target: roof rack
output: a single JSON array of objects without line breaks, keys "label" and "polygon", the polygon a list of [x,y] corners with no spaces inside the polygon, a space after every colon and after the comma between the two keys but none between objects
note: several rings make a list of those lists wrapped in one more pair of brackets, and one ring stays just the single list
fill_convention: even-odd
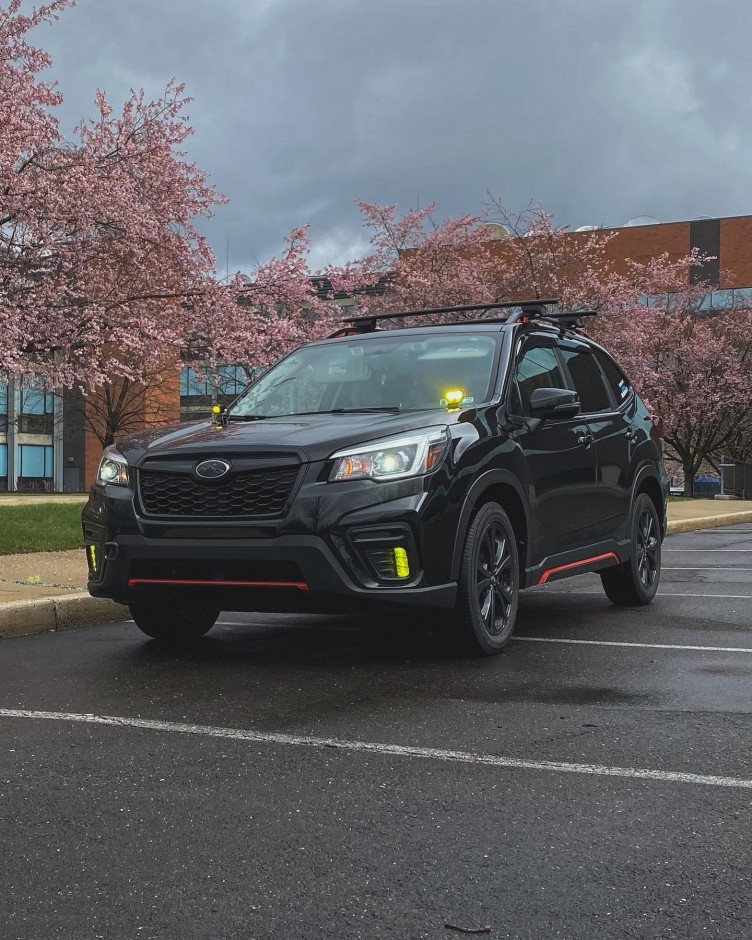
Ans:
[{"label": "roof rack", "polygon": [[421,316],[474,311],[484,311],[494,309],[508,309],[518,307],[526,309],[529,314],[542,313],[542,308],[558,304],[559,298],[549,298],[547,299],[536,299],[452,306],[395,312],[387,312],[376,314],[370,314],[345,318],[345,322],[356,323],[417,316]]},{"label": "roof rack", "polygon": [[543,319],[558,325],[563,329],[582,327],[582,317],[596,315],[596,311],[575,311],[549,312],[546,308],[560,304],[559,298],[531,299],[480,304],[472,304],[393,312],[387,312],[348,317],[343,321],[353,325],[343,327],[331,334],[329,338],[338,337],[376,331],[378,321],[452,313],[520,308],[506,317],[498,319],[484,318],[469,322],[501,322],[509,324],[534,319]]}]

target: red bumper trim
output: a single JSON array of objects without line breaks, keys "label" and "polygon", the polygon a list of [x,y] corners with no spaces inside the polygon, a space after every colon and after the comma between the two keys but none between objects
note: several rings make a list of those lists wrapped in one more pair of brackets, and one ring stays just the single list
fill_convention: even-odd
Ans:
[{"label": "red bumper trim", "polygon": [[545,584],[551,575],[578,567],[583,567],[604,560],[611,559],[617,564],[622,564],[619,558],[613,551],[603,554],[552,568],[545,571],[539,580],[538,584]]},{"label": "red bumper trim", "polygon": [[222,580],[145,578],[133,578],[128,580],[128,587],[133,588],[142,585],[173,585],[208,586],[223,587],[227,586],[240,587],[259,587],[292,588],[302,591],[309,591],[309,586],[304,582],[268,581]]}]

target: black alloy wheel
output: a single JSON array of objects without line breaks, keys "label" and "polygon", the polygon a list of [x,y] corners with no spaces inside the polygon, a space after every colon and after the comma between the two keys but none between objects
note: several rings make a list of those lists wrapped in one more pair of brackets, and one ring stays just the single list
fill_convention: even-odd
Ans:
[{"label": "black alloy wheel", "polygon": [[602,583],[607,596],[616,606],[638,606],[648,604],[652,601],[658,589],[661,571],[661,540],[660,525],[656,508],[650,497],[643,492],[636,498],[633,510],[631,529],[632,549],[631,560],[623,565],[605,570],[600,573]]},{"label": "black alloy wheel", "polygon": [[129,604],[129,610],[137,627],[146,635],[162,642],[176,644],[196,641],[204,636],[214,626],[221,610],[200,604],[180,605],[156,603]]},{"label": "black alloy wheel", "polygon": [[643,589],[649,591],[660,574],[660,540],[658,534],[658,525],[655,513],[652,506],[642,508],[637,524],[636,539],[638,576]]},{"label": "black alloy wheel", "polygon": [[501,651],[508,642],[514,629],[518,607],[519,581],[518,552],[513,528],[507,515],[498,503],[487,503],[478,511],[468,531],[461,564],[457,606],[465,649],[475,654],[492,655]]}]

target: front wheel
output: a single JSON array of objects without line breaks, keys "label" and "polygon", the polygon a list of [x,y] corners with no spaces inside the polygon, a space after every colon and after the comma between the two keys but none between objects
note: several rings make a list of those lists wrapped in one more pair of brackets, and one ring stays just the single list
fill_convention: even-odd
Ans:
[{"label": "front wheel", "polygon": [[204,636],[214,625],[220,613],[219,609],[198,604],[189,606],[177,605],[169,605],[161,603],[151,604],[129,604],[131,615],[137,627],[149,637],[165,642],[174,643],[195,641]]},{"label": "front wheel", "polygon": [[461,563],[456,614],[460,621],[458,625],[462,642],[466,651],[476,654],[492,655],[500,652],[507,644],[514,629],[518,607],[519,585],[519,567],[516,540],[510,520],[498,503],[486,503],[479,511],[473,520],[468,531]]},{"label": "front wheel", "polygon": [[607,597],[617,606],[637,606],[649,604],[653,599],[658,589],[661,570],[661,542],[660,525],[657,511],[653,502],[647,494],[643,493],[637,497],[634,505],[631,526],[631,556],[630,561],[618,567],[606,569],[600,573],[602,584]]}]

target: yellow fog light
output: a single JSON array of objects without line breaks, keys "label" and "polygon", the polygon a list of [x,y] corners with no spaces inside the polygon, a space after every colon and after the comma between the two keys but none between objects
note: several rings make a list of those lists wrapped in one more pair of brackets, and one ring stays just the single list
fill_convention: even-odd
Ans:
[{"label": "yellow fog light", "polygon": [[394,547],[392,551],[395,575],[399,578],[405,578],[409,577],[410,573],[408,557],[406,550],[401,547]]},{"label": "yellow fog light", "polygon": [[95,573],[97,572],[97,553],[95,545],[87,545],[87,552],[89,567],[92,572]]},{"label": "yellow fog light", "polygon": [[222,409],[220,405],[216,404],[214,405],[213,405],[211,410],[213,415],[220,415],[222,411]]}]

